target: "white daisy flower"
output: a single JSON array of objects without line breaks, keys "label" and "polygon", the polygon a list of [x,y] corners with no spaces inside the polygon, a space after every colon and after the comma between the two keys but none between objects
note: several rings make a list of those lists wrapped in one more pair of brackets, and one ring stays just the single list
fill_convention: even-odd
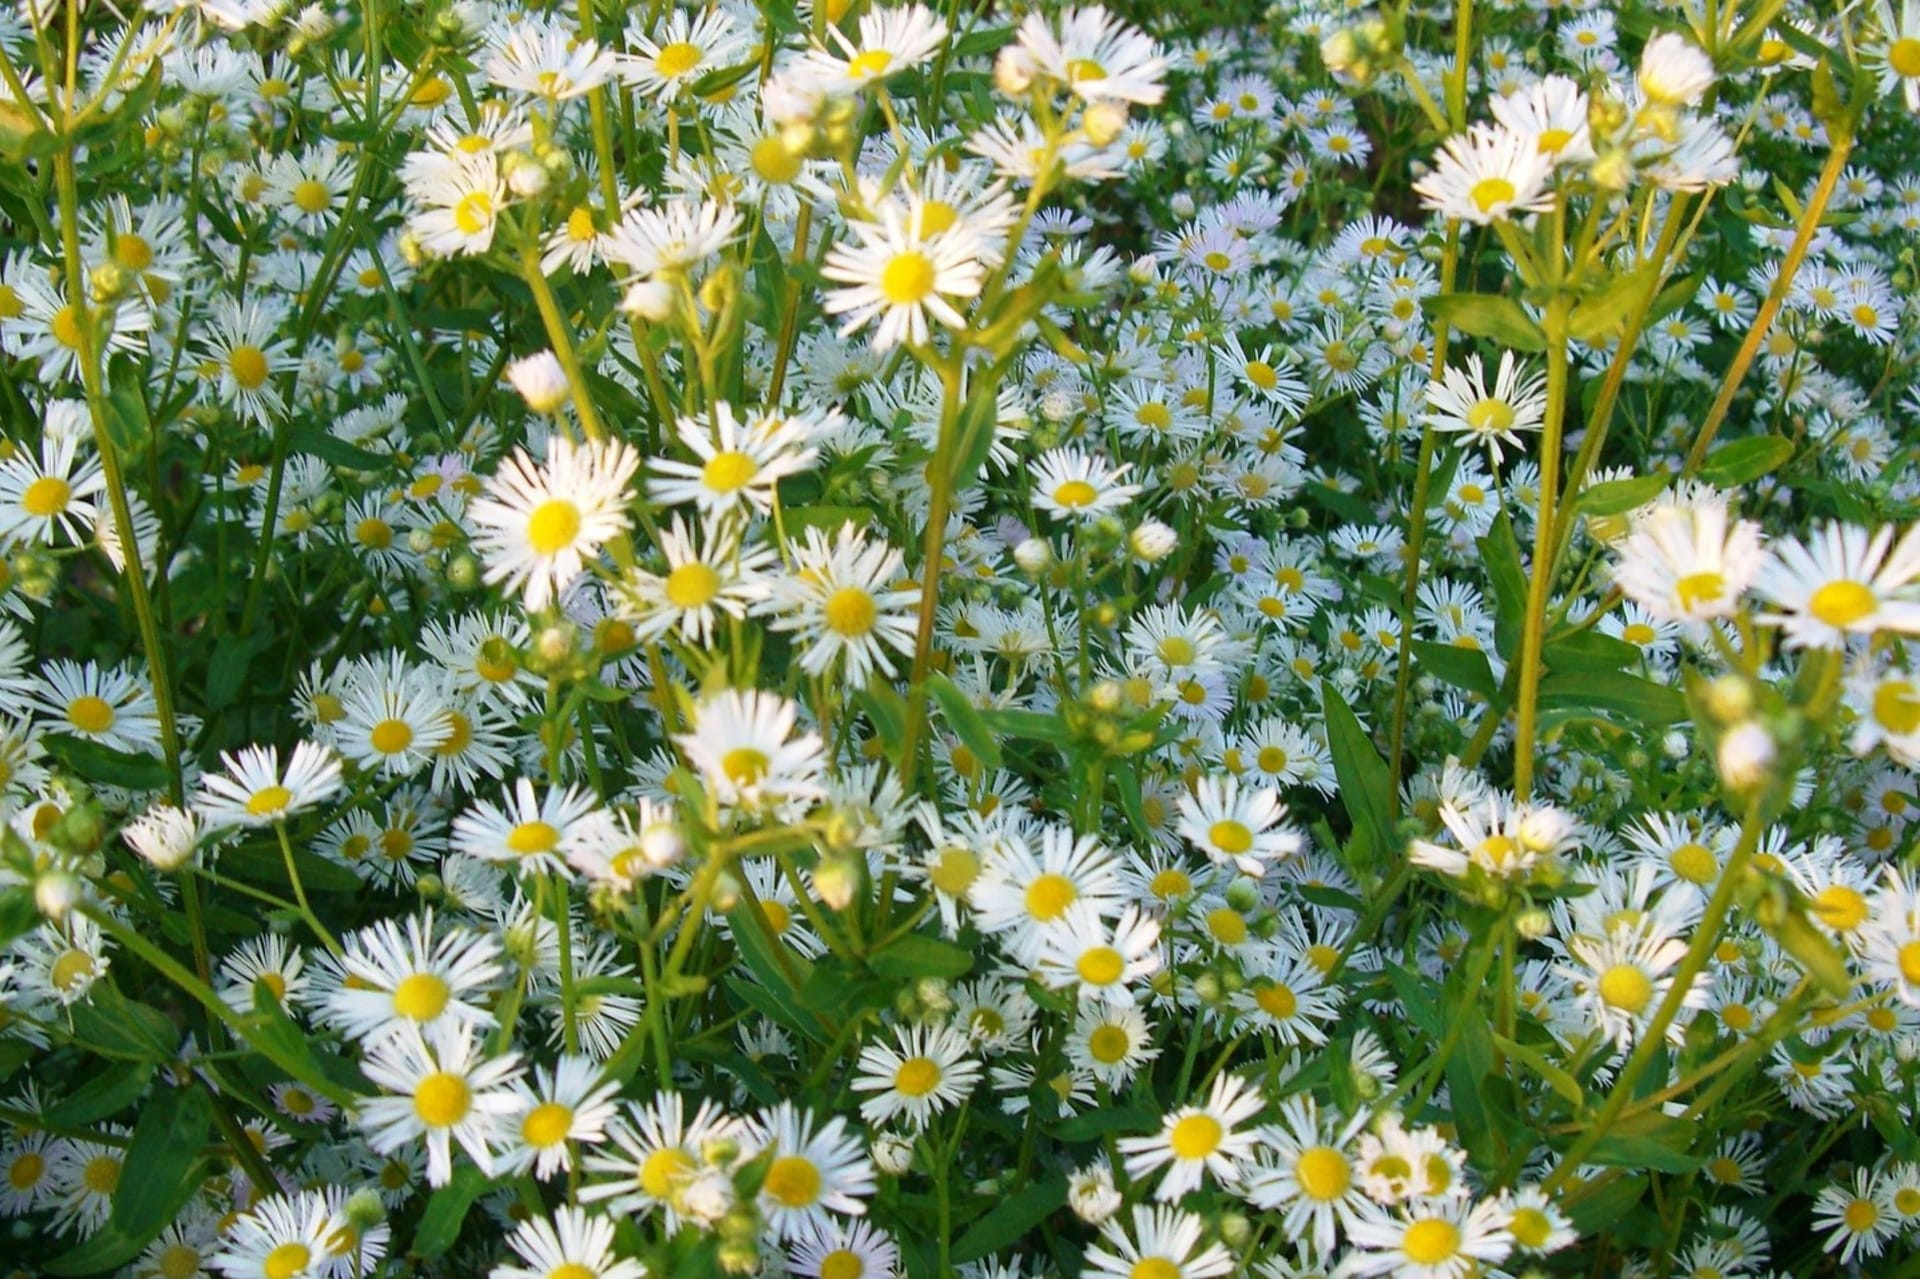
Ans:
[{"label": "white daisy flower", "polygon": [[474,545],[485,561],[485,581],[522,594],[530,612],[544,609],[578,579],[606,542],[627,532],[628,485],[641,464],[639,454],[622,441],[576,444],[557,433],[549,438],[544,465],[535,462],[524,450],[517,450],[487,482],[485,495],[472,503],[467,513],[476,527]]},{"label": "white daisy flower", "polygon": [[471,1027],[455,1021],[429,1041],[410,1023],[368,1050],[361,1071],[388,1094],[361,1101],[359,1119],[374,1150],[385,1155],[424,1142],[428,1155],[428,1183],[438,1188],[452,1180],[451,1144],[456,1140],[476,1166],[490,1177],[494,1172],[493,1146],[503,1121],[519,1107],[511,1086],[521,1069],[516,1053],[487,1059],[475,1045]]}]

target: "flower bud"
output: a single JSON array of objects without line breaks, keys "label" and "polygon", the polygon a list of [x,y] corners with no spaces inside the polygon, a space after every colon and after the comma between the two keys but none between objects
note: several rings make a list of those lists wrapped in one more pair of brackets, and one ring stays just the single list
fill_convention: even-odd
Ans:
[{"label": "flower bud", "polygon": [[1015,547],[1013,554],[1017,566],[1025,573],[1036,575],[1044,571],[1052,563],[1053,555],[1051,546],[1046,540],[1030,536]]},{"label": "flower bud", "polygon": [[507,379],[534,413],[550,416],[556,414],[569,399],[571,392],[570,383],[556,355],[548,349],[510,363],[506,370]]},{"label": "flower bud", "polygon": [[1178,543],[1178,535],[1171,527],[1157,520],[1149,519],[1131,532],[1128,541],[1129,549],[1135,558],[1147,564],[1158,563],[1174,550]]},{"label": "flower bud", "polygon": [[883,1133],[875,1136],[871,1145],[871,1155],[875,1166],[888,1175],[895,1176],[905,1175],[911,1167],[914,1146],[911,1140],[896,1134]]},{"label": "flower bud", "polygon": [[1101,101],[1093,104],[1087,108],[1082,117],[1082,127],[1089,142],[1094,146],[1104,148],[1120,136],[1127,126],[1128,114],[1125,106],[1117,102]]},{"label": "flower bud", "polygon": [[1759,722],[1749,721],[1728,732],[1720,742],[1717,758],[1718,767],[1723,783],[1734,791],[1747,791],[1761,784],[1767,779],[1777,756],[1775,744],[1771,735]]},{"label": "flower bud", "polygon": [[813,873],[813,886],[822,901],[835,910],[845,910],[853,901],[859,890],[865,867],[861,859],[849,853],[836,853],[821,860]]},{"label": "flower bud", "polygon": [[649,322],[658,323],[667,320],[673,313],[675,301],[674,291],[668,284],[657,279],[649,279],[634,283],[625,294],[620,305],[621,309]]},{"label": "flower bud", "polygon": [[1032,87],[1034,75],[1031,59],[1025,50],[1016,43],[1004,46],[996,59],[994,70],[994,81],[996,89],[1006,97],[1023,97]]},{"label": "flower bud", "polygon": [[81,900],[82,886],[78,877],[68,872],[56,871],[38,876],[33,887],[36,907],[43,916],[54,921],[62,920]]}]

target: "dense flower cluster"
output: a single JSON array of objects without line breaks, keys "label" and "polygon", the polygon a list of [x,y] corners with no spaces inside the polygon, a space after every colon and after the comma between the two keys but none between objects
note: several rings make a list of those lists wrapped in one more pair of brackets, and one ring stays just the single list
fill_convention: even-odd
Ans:
[{"label": "dense flower cluster", "polygon": [[1170,1279],[1576,1274],[1758,1276],[1888,1264],[1920,1244],[1920,830],[1917,232],[1920,0],[1848,9],[1506,4],[1374,13],[1288,0],[1230,32],[1064,4],[664,3],[629,8],[193,0],[0,15],[0,359],[0,1201],[25,1274],[327,1279],[408,1273],[556,1279],[722,1274]]}]

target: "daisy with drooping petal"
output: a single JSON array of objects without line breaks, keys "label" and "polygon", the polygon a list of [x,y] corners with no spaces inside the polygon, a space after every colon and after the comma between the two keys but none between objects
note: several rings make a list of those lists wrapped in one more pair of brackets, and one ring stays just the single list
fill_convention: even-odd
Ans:
[{"label": "daisy with drooping petal", "polygon": [[858,244],[838,243],[829,253],[821,273],[828,280],[847,286],[828,292],[823,305],[829,314],[847,316],[839,331],[844,338],[878,319],[871,341],[876,350],[888,350],[903,343],[922,346],[930,340],[929,318],[949,329],[963,329],[967,320],[952,303],[977,297],[986,279],[979,240],[961,225],[934,235],[913,224],[895,201],[880,207],[881,222],[851,220],[848,225]]},{"label": "daisy with drooping petal", "polygon": [[727,1116],[710,1100],[702,1101],[690,1120],[686,1117],[684,1100],[679,1092],[665,1091],[643,1106],[627,1102],[623,1113],[607,1125],[608,1144],[585,1158],[589,1173],[612,1174],[616,1180],[591,1182],[580,1192],[583,1202],[606,1204],[608,1212],[642,1215],[660,1209],[669,1234],[677,1230],[682,1222],[680,1193],[703,1166],[703,1152],[721,1143],[751,1146],[753,1135],[742,1121]]},{"label": "daisy with drooping petal", "polygon": [[504,808],[482,799],[453,822],[452,834],[455,846],[461,853],[524,873],[566,872],[565,851],[582,827],[599,819],[599,805],[591,792],[572,786],[549,786],[543,796],[537,795],[534,783],[525,777],[516,780],[513,790],[504,797]]},{"label": "daisy with drooping petal", "polygon": [[556,433],[548,441],[544,466],[536,462],[523,450],[517,450],[487,483],[485,495],[472,503],[467,513],[476,527],[474,545],[485,561],[485,581],[522,593],[528,610],[543,610],[585,572],[588,560],[597,556],[602,544],[627,531],[628,484],[640,466],[640,454],[622,442],[576,444]]},{"label": "daisy with drooping petal", "polygon": [[972,1055],[972,1044],[965,1033],[953,1027],[896,1027],[895,1044],[871,1043],[861,1053],[852,1089],[856,1092],[873,1094],[861,1103],[861,1114],[868,1124],[878,1127],[900,1121],[911,1131],[924,1128],[933,1115],[959,1104],[979,1080],[982,1066]]},{"label": "daisy with drooping petal", "polygon": [[1535,142],[1503,126],[1475,125],[1466,132],[1450,137],[1436,159],[1433,172],[1414,184],[1427,207],[1445,216],[1484,226],[1523,214],[1542,212],[1552,208],[1554,197],[1548,183],[1553,170],[1554,158],[1541,152]]},{"label": "daisy with drooping petal", "polygon": [[1196,1189],[1208,1175],[1225,1188],[1239,1187],[1255,1150],[1259,1131],[1242,1125],[1259,1113],[1265,1104],[1257,1088],[1237,1074],[1223,1072],[1215,1077],[1204,1104],[1187,1105],[1166,1113],[1158,1134],[1120,1139],[1119,1144],[1128,1177],[1138,1181],[1164,1167],[1154,1198],[1163,1201],[1173,1201]]},{"label": "daisy with drooping petal", "polygon": [[1503,351],[1493,385],[1489,390],[1479,354],[1470,355],[1464,370],[1448,365],[1441,380],[1428,382],[1425,392],[1428,410],[1423,420],[1436,429],[1470,441],[1484,443],[1496,464],[1504,459],[1502,443],[1517,448],[1522,447],[1518,432],[1537,432],[1543,424],[1546,406],[1545,381],[1542,374],[1527,372],[1511,351]]},{"label": "daisy with drooping petal", "polygon": [[1088,1266],[1082,1273],[1089,1279],[1213,1279],[1233,1272],[1235,1261],[1221,1243],[1201,1244],[1205,1224],[1200,1216],[1167,1205],[1134,1205],[1128,1223],[1115,1216],[1104,1222],[1098,1242],[1089,1246],[1084,1257]]},{"label": "daisy with drooping petal", "polygon": [[1775,606],[1760,619],[1782,627],[1788,647],[1844,648],[1850,636],[1890,631],[1912,634],[1920,631],[1920,602],[1897,597],[1920,576],[1920,524],[1894,544],[1894,529],[1888,525],[1871,533],[1856,526],[1834,523],[1819,530],[1806,542],[1790,538],[1774,544],[1772,557],[1754,580],[1754,591]]},{"label": "daisy with drooping petal", "polygon": [[1732,615],[1738,608],[1742,596],[1767,561],[1758,525],[1748,520],[1732,520],[1724,500],[1709,498],[1686,502],[1663,502],[1654,508],[1619,547],[1613,579],[1622,592],[1656,619],[1684,623],[1697,629],[1710,619]]},{"label": "daisy with drooping petal", "polygon": [[636,1260],[618,1257],[614,1248],[615,1221],[579,1207],[563,1205],[554,1210],[551,1220],[537,1216],[521,1222],[506,1241],[524,1265],[500,1264],[491,1271],[488,1279],[646,1279],[648,1269]]},{"label": "daisy with drooping petal", "polygon": [[1264,1212],[1284,1212],[1281,1224],[1289,1237],[1303,1238],[1310,1227],[1315,1246],[1322,1256],[1332,1253],[1337,1231],[1350,1229],[1366,1200],[1354,1164],[1353,1141],[1365,1124],[1364,1114],[1341,1125],[1336,1114],[1323,1114],[1312,1095],[1294,1095],[1280,1104],[1278,1122],[1264,1129],[1260,1165],[1247,1177],[1247,1201]]},{"label": "daisy with drooping petal", "polygon": [[1114,466],[1101,457],[1070,445],[1050,450],[1035,460],[1032,478],[1033,501],[1036,508],[1060,519],[1087,522],[1120,508],[1142,491],[1141,486],[1121,482],[1131,468],[1130,462]]},{"label": "daisy with drooping petal", "polygon": [[1422,1198],[1393,1211],[1368,1203],[1347,1231],[1352,1248],[1342,1261],[1341,1274],[1357,1276],[1391,1275],[1399,1279],[1469,1279],[1504,1261],[1513,1249],[1513,1238],[1504,1225],[1504,1212],[1497,1199],[1477,1202],[1467,1197]]},{"label": "daisy with drooping petal", "polygon": [[692,501],[703,516],[716,517],[738,511],[770,512],[779,480],[809,468],[818,455],[800,419],[773,416],[742,421],[727,402],[718,402],[705,416],[680,418],[677,429],[681,443],[696,457],[692,463],[657,457],[651,460],[648,497],[666,506]]},{"label": "daisy with drooping petal", "polygon": [[327,1242],[340,1225],[325,1196],[314,1190],[263,1199],[241,1215],[223,1232],[225,1246],[212,1259],[212,1265],[230,1279],[294,1279],[319,1275],[329,1252]]},{"label": "daisy with drooping petal", "polygon": [[520,1107],[503,1125],[501,1168],[510,1175],[529,1172],[542,1181],[572,1168],[572,1147],[592,1148],[604,1141],[606,1124],[614,1118],[618,1082],[604,1078],[597,1063],[584,1056],[562,1056],[552,1068],[537,1066],[531,1085],[524,1078],[513,1085]]},{"label": "daisy with drooping petal", "polygon": [[1018,28],[1011,52],[1002,51],[1003,66],[1009,59],[1028,76],[1045,76],[1088,103],[1106,101],[1153,105],[1162,101],[1168,62],[1153,39],[1119,20],[1100,5],[1063,10],[1052,22],[1040,12],[1029,13]]},{"label": "daisy with drooping petal", "polygon": [[505,34],[485,66],[486,78],[494,85],[554,102],[580,97],[610,81],[619,65],[615,53],[601,49],[595,40],[582,38],[567,25],[528,15],[503,29]]},{"label": "daisy with drooping petal", "polygon": [[1296,855],[1302,847],[1299,833],[1279,825],[1287,812],[1276,791],[1270,788],[1242,790],[1238,778],[1202,777],[1192,793],[1180,795],[1178,832],[1217,865],[1233,865],[1243,874],[1257,878],[1263,876],[1272,863]]},{"label": "daisy with drooping petal", "polygon": [[621,614],[633,623],[636,640],[647,644],[674,630],[689,644],[706,645],[711,641],[720,614],[736,619],[745,619],[749,606],[766,597],[768,572],[774,558],[772,550],[764,546],[742,547],[729,537],[707,533],[697,539],[681,515],[676,514],[671,525],[660,532],[660,548],[666,559],[664,574],[634,567],[618,583]]},{"label": "daisy with drooping petal", "polygon": [[913,652],[921,587],[904,575],[902,554],[884,541],[870,541],[851,524],[846,524],[830,543],[821,528],[809,527],[801,544],[792,548],[793,571],[768,580],[768,598],[759,611],[772,614],[771,630],[795,632],[806,647],[800,652],[800,667],[810,674],[822,674],[844,657],[843,677],[850,688],[864,688],[875,672],[890,678],[895,671],[887,649],[906,655]]},{"label": "daisy with drooping petal", "polygon": [[1550,157],[1556,165],[1586,164],[1595,159],[1589,123],[1590,102],[1578,82],[1565,75],[1549,75],[1530,86],[1494,98],[1488,106],[1497,121],[1518,136],[1531,141],[1539,153]]},{"label": "daisy with drooping petal", "polygon": [[368,1051],[361,1071],[387,1094],[361,1101],[359,1117],[370,1145],[379,1153],[390,1153],[423,1141],[428,1153],[428,1183],[438,1188],[452,1178],[451,1146],[455,1140],[484,1174],[494,1175],[493,1148],[501,1123],[519,1107],[510,1085],[522,1069],[514,1052],[488,1059],[475,1044],[471,1026],[455,1021],[429,1039],[410,1023]]},{"label": "daisy with drooping petal", "polygon": [[815,800],[826,793],[821,783],[824,743],[813,731],[794,735],[798,706],[772,692],[725,690],[700,704],[692,731],[675,739],[720,804],[752,807]]},{"label": "daisy with drooping petal", "polygon": [[46,727],[54,732],[72,734],[112,749],[134,754],[149,754],[160,748],[160,728],[154,696],[132,672],[123,668],[103,669],[91,661],[83,665],[62,659],[45,664],[33,699]]},{"label": "daisy with drooping petal", "polygon": [[235,754],[221,754],[225,772],[209,774],[202,778],[193,806],[210,827],[264,827],[311,808],[335,794],[341,787],[341,763],[332,750],[307,742],[297,744],[282,771],[276,746],[250,746]]},{"label": "daisy with drooping petal", "polygon": [[1131,1006],[1137,999],[1133,984],[1143,981],[1162,968],[1160,923],[1131,906],[1111,925],[1081,903],[1068,911],[1061,927],[1046,931],[1036,963],[1036,977],[1046,986],[1061,989],[1076,989],[1081,1000]]},{"label": "daisy with drooping petal", "polygon": [[768,1230],[781,1240],[797,1239],[830,1223],[829,1213],[862,1217],[867,1210],[863,1199],[877,1189],[873,1166],[863,1151],[863,1143],[838,1115],[817,1126],[811,1114],[796,1108],[791,1102],[780,1102],[754,1125],[755,1136],[772,1157],[758,1199]]},{"label": "daisy with drooping petal", "polygon": [[426,1032],[455,1023],[483,1029],[495,1024],[486,1006],[503,975],[501,944],[492,936],[475,928],[438,922],[429,910],[398,920],[383,920],[346,936],[340,957],[322,961],[338,972],[337,982],[320,1002],[319,1019],[359,1042],[377,1042],[407,1026]]},{"label": "daisy with drooping petal", "polygon": [[844,57],[820,46],[809,51],[801,65],[809,80],[833,96],[850,94],[932,58],[946,40],[948,31],[945,21],[921,4],[908,4],[893,8],[875,8],[861,15],[857,38],[851,40],[831,24],[827,33],[839,45]]},{"label": "daisy with drooping petal", "polygon": [[[26,448],[14,448],[0,466],[0,542],[28,541],[51,545],[58,531],[70,542],[81,542],[106,505],[94,500],[105,491],[104,473],[97,457],[79,458],[81,442],[88,438],[86,431],[45,429],[42,436],[38,459]],[[46,409],[49,419],[70,413],[72,401],[57,401]]]},{"label": "daisy with drooping petal", "polygon": [[499,216],[509,205],[506,183],[500,173],[497,155],[491,149],[477,153],[456,152],[408,184],[408,196],[415,208],[408,221],[424,253],[440,257],[484,253],[491,247]]}]

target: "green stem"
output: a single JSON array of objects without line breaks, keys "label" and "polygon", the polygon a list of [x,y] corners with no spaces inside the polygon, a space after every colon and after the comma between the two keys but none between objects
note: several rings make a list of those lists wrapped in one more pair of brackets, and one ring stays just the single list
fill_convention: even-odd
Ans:
[{"label": "green stem", "polygon": [[341,945],[313,911],[307,898],[284,822],[275,822],[274,827],[283,854],[285,867],[290,880],[300,915],[331,954],[337,957],[344,953]]},{"label": "green stem", "polygon": [[569,383],[573,403],[584,433],[590,441],[603,442],[608,436],[591,398],[573,346],[571,331],[561,314],[540,262],[538,235],[530,228],[523,228],[519,238],[522,272],[532,294],[553,351]]},{"label": "green stem", "polygon": [[1515,750],[1515,794],[1523,804],[1531,797],[1537,729],[1537,706],[1546,613],[1554,567],[1552,551],[1562,447],[1562,436],[1568,392],[1568,325],[1573,299],[1561,292],[1549,304],[1544,325],[1548,342],[1546,404],[1539,460],[1540,477],[1534,554],[1517,661],[1519,672]]},{"label": "green stem", "polygon": [[[897,769],[904,793],[912,793],[921,739],[928,713],[926,683],[931,667],[939,582],[958,442],[958,422],[961,405],[961,378],[958,360],[938,365],[943,387],[943,398],[935,452],[927,473],[931,493],[924,539],[921,590],[914,656],[910,676],[907,717]],[[988,393],[991,388],[975,388],[980,393]]]}]

